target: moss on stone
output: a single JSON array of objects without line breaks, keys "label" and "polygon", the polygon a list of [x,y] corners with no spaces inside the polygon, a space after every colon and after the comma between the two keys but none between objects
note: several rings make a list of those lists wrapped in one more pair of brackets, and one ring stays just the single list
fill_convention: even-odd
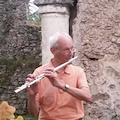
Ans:
[{"label": "moss on stone", "polygon": [[[17,69],[20,68],[25,70],[26,68],[26,70],[30,69],[34,68],[33,69],[38,66],[41,60],[37,58],[33,57],[25,56],[21,56],[18,60],[16,59],[2,58],[0,58],[0,64],[1,66],[5,66],[4,71],[4,72],[1,72],[0,75],[0,87],[4,87],[3,86],[8,84],[9,86],[9,83],[11,79],[11,78],[14,74]],[[2,71],[2,69],[0,70]]]}]

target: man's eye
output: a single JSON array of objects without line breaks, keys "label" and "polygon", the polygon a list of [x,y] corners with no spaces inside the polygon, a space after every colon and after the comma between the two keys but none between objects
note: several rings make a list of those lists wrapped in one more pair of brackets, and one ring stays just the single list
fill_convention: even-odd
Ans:
[{"label": "man's eye", "polygon": [[69,49],[65,49],[65,51],[69,51]]}]

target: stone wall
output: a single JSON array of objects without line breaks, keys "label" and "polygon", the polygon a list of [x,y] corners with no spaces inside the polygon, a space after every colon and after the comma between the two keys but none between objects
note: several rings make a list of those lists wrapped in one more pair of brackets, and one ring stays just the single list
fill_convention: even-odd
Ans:
[{"label": "stone wall", "polygon": [[76,55],[80,58],[76,60],[76,64],[82,66],[85,70],[89,84],[93,97],[93,102],[90,104],[85,104],[85,120],[120,120],[120,1],[118,0],[78,0],[77,5],[77,15],[73,22],[73,37],[76,45],[77,51]]},{"label": "stone wall", "polygon": [[30,26],[28,23],[28,12],[27,14],[28,8],[28,0],[0,0],[0,29],[1,27],[0,34],[0,103],[3,101],[8,101],[9,104],[15,106],[17,110],[16,113],[20,114],[24,114],[27,113],[27,109],[26,104],[27,99],[26,90],[24,90],[21,92],[17,94],[14,92],[15,88],[20,86],[24,83],[25,79],[27,76],[27,74],[33,72],[34,69],[41,64],[41,51],[40,47],[41,41],[41,37],[40,28],[34,26]]},{"label": "stone wall", "polygon": [[[84,68],[86,73],[88,82],[93,96],[93,102],[89,104],[85,104],[85,120],[120,120],[120,73],[120,11],[120,0],[77,0],[77,9],[73,9],[77,12],[76,17],[74,12],[70,15],[73,15],[72,19],[74,19],[73,23],[70,21],[74,28],[70,30],[74,40],[77,50],[76,54],[79,58],[74,63]],[[28,0],[0,0],[0,54],[0,102],[6,100],[12,105],[16,107],[18,114],[26,114],[27,112],[26,104],[27,98],[26,90],[24,90],[18,94],[14,93],[15,88],[24,84],[25,79],[28,73],[31,73],[34,69],[36,67],[41,64],[41,53],[40,46],[41,42],[40,29],[37,27],[29,26],[27,18],[28,15],[27,10]]]}]

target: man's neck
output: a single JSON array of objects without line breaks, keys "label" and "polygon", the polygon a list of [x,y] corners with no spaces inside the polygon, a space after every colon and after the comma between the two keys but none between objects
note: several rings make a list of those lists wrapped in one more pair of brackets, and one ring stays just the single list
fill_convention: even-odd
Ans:
[{"label": "man's neck", "polygon": [[[52,62],[53,66],[56,67],[64,63],[62,63],[62,62],[54,58],[53,57]],[[56,72],[58,73],[62,73],[65,69],[66,65],[65,67],[63,67]]]}]

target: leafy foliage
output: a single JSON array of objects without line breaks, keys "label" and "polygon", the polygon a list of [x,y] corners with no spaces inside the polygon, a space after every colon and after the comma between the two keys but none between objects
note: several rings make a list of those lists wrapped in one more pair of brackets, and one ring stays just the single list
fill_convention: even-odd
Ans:
[{"label": "leafy foliage", "polygon": [[41,18],[38,12],[38,11],[34,13],[29,15],[29,20],[30,24],[32,24],[39,27],[41,24]]}]

